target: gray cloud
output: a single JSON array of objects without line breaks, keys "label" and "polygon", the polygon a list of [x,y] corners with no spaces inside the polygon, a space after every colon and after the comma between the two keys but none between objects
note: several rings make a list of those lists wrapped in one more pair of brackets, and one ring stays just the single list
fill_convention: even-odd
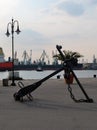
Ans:
[{"label": "gray cloud", "polygon": [[81,34],[77,32],[78,33],[71,33],[62,35],[58,35],[54,37],[56,38],[65,39],[79,39],[81,36]]},{"label": "gray cloud", "polygon": [[97,0],[87,0],[88,2],[89,3],[93,5],[97,4]]},{"label": "gray cloud", "polygon": [[59,9],[66,12],[70,15],[77,16],[81,16],[84,12],[84,8],[82,4],[80,4],[73,2],[67,1],[66,1],[59,3],[58,6]]}]

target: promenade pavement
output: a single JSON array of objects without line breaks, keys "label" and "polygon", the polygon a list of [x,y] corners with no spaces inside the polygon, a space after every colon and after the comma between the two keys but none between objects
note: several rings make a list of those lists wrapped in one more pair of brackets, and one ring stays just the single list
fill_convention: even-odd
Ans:
[{"label": "promenade pavement", "polygon": [[[13,95],[15,92],[19,90],[18,84],[17,86],[10,86],[10,82],[9,81],[9,86],[4,86],[2,85],[2,81],[0,81],[0,130],[97,130],[97,78],[86,78],[84,79],[79,79],[81,83],[86,91],[89,97],[93,99],[95,103],[75,103],[71,98],[66,85],[63,79],[50,79],[45,82],[37,89],[32,93],[33,97],[33,101],[29,101],[25,96],[24,98],[24,102],[19,102],[14,100]],[[84,98],[85,100],[85,97],[75,81],[71,87],[74,94],[76,98],[81,99],[79,98]],[[26,85],[36,82],[38,80],[23,80],[22,82]],[[16,83],[17,85],[17,80]]]}]

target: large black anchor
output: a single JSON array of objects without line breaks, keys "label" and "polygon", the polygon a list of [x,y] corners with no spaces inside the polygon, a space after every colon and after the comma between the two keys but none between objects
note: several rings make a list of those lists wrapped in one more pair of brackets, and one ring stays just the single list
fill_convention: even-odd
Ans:
[{"label": "large black anchor", "polygon": [[[30,99],[32,99],[31,92],[32,92],[38,88],[41,84],[50,78],[62,71],[67,69],[68,67],[70,71],[73,75],[75,79],[83,93],[86,99],[74,100],[76,102],[85,102],[92,103],[93,101],[93,99],[89,98],[89,97],[81,84],[75,74],[73,70],[72,69],[72,64],[74,64],[78,61],[75,61],[75,59],[72,59],[66,60],[61,50],[62,48],[62,46],[56,45],[56,47],[58,51],[64,60],[63,66],[59,69],[47,76],[40,80],[39,81],[27,86],[23,86],[23,85],[22,81],[19,86],[20,86],[20,90],[17,92],[13,94],[15,95],[13,95],[15,100],[18,101],[23,101],[23,97],[26,96]],[[68,84],[69,86],[71,85],[69,84]]]}]

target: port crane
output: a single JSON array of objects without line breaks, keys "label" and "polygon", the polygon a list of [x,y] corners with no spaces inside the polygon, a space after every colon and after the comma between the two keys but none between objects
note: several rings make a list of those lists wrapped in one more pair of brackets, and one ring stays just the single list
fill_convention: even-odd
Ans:
[{"label": "port crane", "polygon": [[32,56],[32,50],[30,50],[30,57],[28,54],[26,50],[23,52],[22,58],[23,56],[23,64],[31,64]]},{"label": "port crane", "polygon": [[58,60],[55,56],[54,58],[54,55],[57,55],[57,50],[54,52],[53,50],[52,52],[53,64],[56,65],[58,64]]},{"label": "port crane", "polygon": [[46,64],[45,59],[49,60],[47,62],[49,65],[50,63],[49,58],[44,49],[39,59],[39,63],[42,63],[40,64],[45,65]]}]

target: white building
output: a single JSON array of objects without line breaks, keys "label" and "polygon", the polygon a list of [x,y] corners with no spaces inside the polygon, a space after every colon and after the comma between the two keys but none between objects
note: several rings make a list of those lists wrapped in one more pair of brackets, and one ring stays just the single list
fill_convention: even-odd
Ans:
[{"label": "white building", "polygon": [[0,46],[0,62],[4,62],[5,60],[4,59],[4,55],[3,50]]}]

